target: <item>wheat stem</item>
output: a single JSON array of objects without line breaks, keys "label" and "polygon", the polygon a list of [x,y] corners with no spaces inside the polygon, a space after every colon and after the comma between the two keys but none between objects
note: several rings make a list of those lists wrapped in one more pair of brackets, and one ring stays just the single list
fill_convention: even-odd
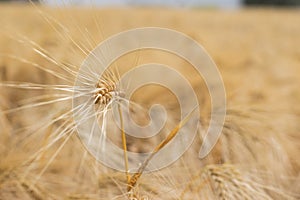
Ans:
[{"label": "wheat stem", "polygon": [[125,174],[126,174],[127,184],[129,184],[130,180],[130,176],[128,172],[129,167],[128,166],[128,161],[127,148],[126,135],[124,131],[123,118],[121,109],[119,103],[118,105],[118,109],[120,118],[121,128],[122,142],[124,153],[125,171],[126,169]]},{"label": "wheat stem", "polygon": [[198,107],[199,106],[195,106],[193,110],[182,120],[177,124],[177,125],[167,136],[160,144],[156,146],[150,155],[143,163],[138,170],[130,179],[127,190],[129,193],[136,184],[138,180],[143,173],[150,161],[156,154],[160,150],[166,145],[176,136],[178,132],[188,121],[194,112]]}]

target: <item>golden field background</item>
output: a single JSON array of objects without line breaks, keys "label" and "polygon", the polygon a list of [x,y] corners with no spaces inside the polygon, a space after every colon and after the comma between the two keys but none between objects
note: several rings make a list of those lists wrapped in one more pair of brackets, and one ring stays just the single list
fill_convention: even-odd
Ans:
[{"label": "golden field background", "polygon": [[[58,67],[35,52],[33,46],[37,44],[56,60],[67,65],[79,67],[86,55],[78,49],[78,46],[91,50],[104,39],[112,35],[128,29],[149,26],[168,28],[183,32],[197,41],[206,49],[218,66],[225,85],[227,96],[227,116],[222,135],[213,151],[203,160],[197,159],[197,152],[202,140],[196,140],[190,150],[177,162],[168,168],[142,176],[134,191],[135,199],[299,199],[300,193],[300,134],[300,108],[299,104],[300,98],[300,13],[298,9],[246,9],[230,11],[226,10],[206,9],[179,10],[156,8],[109,8],[105,9],[77,8],[51,8],[2,4],[0,8],[0,79],[1,83],[0,102],[1,113],[0,118],[0,199],[129,199],[126,189],[125,175],[105,167],[88,154],[75,134],[67,134],[54,143],[61,126],[65,128],[64,122],[71,123],[72,119],[67,117],[53,120],[72,108],[70,102],[63,102],[37,107],[29,106],[44,101],[54,99],[57,93],[46,88],[42,90],[19,90],[16,85],[9,87],[3,83],[17,81],[49,85],[67,83],[32,65],[38,64],[59,74],[63,72]],[[198,93],[201,106],[201,134],[205,131],[210,115],[210,99],[202,80],[195,78],[187,63],[173,56],[150,51],[139,53],[139,63],[146,63],[152,60],[174,66],[187,76]],[[176,103],[165,97],[163,91],[156,89],[136,98],[148,106],[154,101],[167,103],[172,106]],[[125,70],[133,66],[137,55],[133,54],[120,59],[117,64]],[[136,151],[150,150],[158,141],[140,141],[139,145],[131,147]],[[27,109],[14,112],[6,112],[23,105],[29,105]],[[43,94],[41,99],[33,98]],[[145,119],[137,114],[140,121]]]}]

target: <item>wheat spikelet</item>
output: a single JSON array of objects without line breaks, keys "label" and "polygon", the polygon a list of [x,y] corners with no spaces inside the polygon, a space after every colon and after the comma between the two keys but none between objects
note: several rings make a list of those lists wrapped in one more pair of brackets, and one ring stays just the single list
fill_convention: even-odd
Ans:
[{"label": "wheat spikelet", "polygon": [[96,85],[97,90],[94,95],[95,100],[95,104],[99,104],[104,105],[108,104],[109,100],[110,102],[113,97],[113,93],[116,91],[116,87],[115,84],[108,84],[108,82],[103,80],[104,79],[100,79],[98,83]]}]

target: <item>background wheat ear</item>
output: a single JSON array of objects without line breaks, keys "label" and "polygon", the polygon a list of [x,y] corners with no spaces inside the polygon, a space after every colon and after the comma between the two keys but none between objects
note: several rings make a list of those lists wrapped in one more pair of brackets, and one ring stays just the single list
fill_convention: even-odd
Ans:
[{"label": "background wheat ear", "polygon": [[194,192],[198,193],[202,198],[207,199],[218,199],[222,200],[237,199],[272,199],[263,189],[259,187],[255,181],[250,179],[233,165],[225,164],[219,165],[209,165],[203,168],[199,174],[193,177],[193,180],[187,185],[186,189],[182,192],[181,197],[183,199],[188,190]]}]

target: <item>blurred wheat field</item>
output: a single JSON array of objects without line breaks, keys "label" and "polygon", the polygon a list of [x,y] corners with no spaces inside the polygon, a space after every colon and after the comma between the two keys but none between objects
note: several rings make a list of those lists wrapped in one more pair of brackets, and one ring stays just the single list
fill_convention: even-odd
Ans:
[{"label": "blurred wheat field", "polygon": [[[2,4],[0,8],[0,110],[0,199],[169,199],[300,199],[300,123],[300,89],[300,13],[298,9],[248,9],[229,11],[206,9],[180,10],[153,8],[109,8],[105,9],[85,8],[53,8]],[[225,85],[227,96],[227,115],[222,135],[212,152],[204,160],[199,160],[198,151],[202,142],[198,137],[190,149],[175,163],[162,170],[142,175],[133,190],[133,197],[128,194],[125,174],[108,168],[95,160],[86,150],[78,138],[75,131],[71,129],[72,120],[70,113],[64,116],[71,108],[71,99],[38,106],[37,104],[61,98],[65,94],[46,87],[38,90],[30,87],[29,83],[48,85],[73,85],[40,68],[52,70],[58,75],[65,75],[63,70],[34,50],[37,46],[43,49],[55,60],[75,70],[79,68],[86,56],[80,48],[90,51],[106,38],[121,31],[146,26],[153,26],[173,29],[184,33],[196,40],[206,49],[218,66]],[[138,54],[140,64],[155,61],[174,66],[189,79],[198,94],[201,110],[199,136],[205,132],[210,118],[210,97],[202,80],[196,78],[186,62],[167,54],[154,52],[149,50]],[[159,88],[155,88],[135,97],[146,105],[156,102],[166,103],[169,107],[175,109],[172,118],[176,123],[176,103]],[[141,152],[151,149],[158,141],[136,143],[128,144],[129,150]],[[137,54],[131,54],[118,60],[118,65],[124,70],[131,68],[136,61]],[[145,122],[145,116],[136,114],[136,118]],[[26,89],[18,87],[21,81]],[[76,77],[67,77],[74,81]]]}]

